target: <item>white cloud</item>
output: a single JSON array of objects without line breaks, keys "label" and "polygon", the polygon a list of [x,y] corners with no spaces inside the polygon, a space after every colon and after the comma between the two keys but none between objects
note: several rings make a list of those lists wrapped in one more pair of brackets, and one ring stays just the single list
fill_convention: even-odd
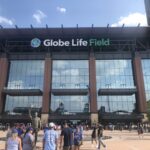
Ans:
[{"label": "white cloud", "polygon": [[60,7],[58,5],[57,10],[58,11],[61,13],[66,13],[66,8]]},{"label": "white cloud", "polygon": [[11,89],[23,89],[24,87],[24,82],[21,80],[15,80],[8,82],[8,88]]},{"label": "white cloud", "polygon": [[0,16],[0,24],[11,25],[12,26],[13,25],[13,21],[10,19]]},{"label": "white cloud", "polygon": [[[97,63],[99,70],[103,70],[105,67],[105,72],[106,76],[116,76],[122,74],[127,67],[127,65],[128,65],[126,60],[109,60],[105,61],[104,59],[104,61],[100,61],[100,63]],[[117,68],[118,68],[118,64],[120,66],[118,70]],[[114,69],[114,65],[115,67],[116,69]]]},{"label": "white cloud", "polygon": [[136,26],[140,23],[141,26],[147,26],[147,23],[146,14],[144,14],[136,12],[137,13],[132,13],[125,17],[120,17],[118,22],[111,25],[112,27],[123,26],[121,25],[125,24],[125,26]]},{"label": "white cloud", "polygon": [[33,15],[34,20],[35,19],[37,23],[41,24],[42,19],[46,18],[47,17],[45,13],[40,10],[37,10]]},{"label": "white cloud", "polygon": [[112,68],[113,68],[113,64],[115,66],[118,66],[119,63],[120,68],[118,69],[108,69],[107,71],[109,71],[105,74],[114,75],[118,75],[122,74],[127,67],[128,63],[127,65],[127,61],[123,60],[117,60],[112,63],[112,64],[108,63],[109,67],[111,67],[112,65]]}]

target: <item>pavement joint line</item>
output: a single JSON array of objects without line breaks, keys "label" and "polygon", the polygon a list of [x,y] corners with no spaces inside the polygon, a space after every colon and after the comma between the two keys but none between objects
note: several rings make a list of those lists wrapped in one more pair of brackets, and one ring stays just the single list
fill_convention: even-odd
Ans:
[{"label": "pavement joint line", "polygon": [[131,148],[131,150],[141,150],[136,148],[136,147],[131,146],[128,148]]}]

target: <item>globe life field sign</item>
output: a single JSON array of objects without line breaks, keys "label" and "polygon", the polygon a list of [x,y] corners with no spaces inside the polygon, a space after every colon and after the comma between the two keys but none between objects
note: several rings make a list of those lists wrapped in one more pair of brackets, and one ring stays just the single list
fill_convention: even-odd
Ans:
[{"label": "globe life field sign", "polygon": [[103,39],[105,38],[99,39],[94,39],[94,38],[86,40],[82,39],[83,38],[78,39],[74,39],[63,41],[65,40],[59,39],[56,40],[52,39],[45,39],[43,42],[43,44],[40,39],[36,38],[35,38],[31,40],[31,46],[35,48],[39,47],[42,44],[47,47],[66,47],[70,46],[75,47],[79,47],[83,46],[81,47],[92,46],[90,47],[94,46],[98,47],[105,46],[109,46],[110,44],[110,39]]},{"label": "globe life field sign", "polygon": [[108,39],[104,40],[106,39],[96,40],[98,39],[89,39],[89,46],[109,46],[110,44],[110,40]]}]

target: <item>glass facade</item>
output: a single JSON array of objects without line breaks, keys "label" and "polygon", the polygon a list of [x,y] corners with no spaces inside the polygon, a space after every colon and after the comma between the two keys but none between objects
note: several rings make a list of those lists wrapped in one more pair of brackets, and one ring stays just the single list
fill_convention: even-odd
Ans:
[{"label": "glass facade", "polygon": [[[88,60],[54,60],[53,62],[52,81],[52,88],[55,89],[87,89],[87,85],[89,85],[89,65]],[[54,96],[52,95],[51,105],[51,109],[53,112],[57,111],[60,104],[61,102],[64,106],[64,110],[66,113],[75,112],[84,112],[85,110],[85,106],[88,102],[88,96]]]},{"label": "glass facade", "polygon": [[142,59],[142,65],[143,73],[144,81],[146,96],[146,100],[149,101],[150,99],[150,59]]},{"label": "glass facade", "polygon": [[[108,88],[115,89],[134,88],[134,85],[132,67],[131,60],[125,60],[119,59],[121,60],[96,60],[96,74],[97,86],[97,90],[102,89],[110,89]],[[104,96],[98,96],[98,109],[102,108],[100,107],[105,107],[105,111],[107,112],[111,112],[115,111],[122,110],[126,111],[131,112],[134,110],[135,106],[135,95],[131,95],[115,96],[108,95]]]},{"label": "glass facade", "polygon": [[12,89],[39,89],[43,90],[44,71],[44,61],[40,60],[15,60],[10,62],[10,69],[9,73],[8,84],[7,88]]},{"label": "glass facade", "polygon": [[[10,62],[10,67],[8,81],[7,88],[10,89],[39,89],[43,90],[44,71],[44,61],[40,60],[16,60]],[[25,107],[41,108],[42,106],[42,96],[8,96],[7,94],[6,99],[5,108],[5,112],[13,112],[13,110],[17,107],[22,107],[27,108]]]},{"label": "glass facade", "polygon": [[59,89],[63,89],[72,88],[72,89],[76,88],[80,89],[81,88],[87,88],[87,85],[89,85],[89,67],[88,60],[54,60],[53,63],[52,81],[52,88]]},{"label": "glass facade", "polygon": [[6,96],[5,112],[13,112],[13,110],[17,107],[22,107],[26,108],[24,107],[40,108],[42,107],[42,96]]},{"label": "glass facade", "polygon": [[96,73],[97,85],[97,89],[102,88],[132,88],[134,87],[133,76],[131,60],[96,60]]},{"label": "glass facade", "polygon": [[127,96],[114,96],[108,95],[106,96],[98,96],[98,109],[103,108],[101,107],[105,107],[105,111],[108,112],[122,111],[133,112],[133,111],[135,108],[135,95],[129,96],[125,95]]},{"label": "glass facade", "polygon": [[[134,88],[133,74],[131,60],[125,60],[122,59],[118,60],[96,60],[96,75],[97,93],[99,89],[107,89],[111,88],[116,89]],[[52,89],[87,89],[87,85],[89,85],[89,60],[53,60],[52,81]],[[38,60],[21,60],[17,61],[10,61],[10,69],[7,88],[12,89],[35,89],[39,88],[39,89],[43,90],[44,70],[44,61]],[[122,96],[116,95],[117,96],[111,95],[97,96],[97,104],[98,110],[104,107],[106,112],[112,112],[120,110],[131,112],[135,109],[135,95],[120,95]],[[88,96],[57,96],[51,95],[51,104],[50,109],[52,112],[56,112],[62,103],[64,107],[64,112],[68,113],[79,112],[87,112],[86,108],[89,104],[89,100]],[[12,112],[15,107],[29,107],[42,108],[42,96],[6,96],[5,112],[6,111]],[[145,70],[148,70],[148,60],[143,60],[144,79],[147,87],[149,86],[148,82],[149,77]],[[150,87],[147,91],[149,91]]]},{"label": "glass facade", "polygon": [[52,112],[56,112],[62,102],[63,106],[64,104],[64,113],[80,112],[85,112],[85,107],[88,102],[88,97],[86,96],[52,96],[52,100],[51,107]]}]

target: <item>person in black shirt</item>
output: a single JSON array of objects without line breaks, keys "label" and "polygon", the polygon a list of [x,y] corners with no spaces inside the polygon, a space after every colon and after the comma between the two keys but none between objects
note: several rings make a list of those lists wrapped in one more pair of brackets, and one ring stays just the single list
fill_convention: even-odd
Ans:
[{"label": "person in black shirt", "polygon": [[92,132],[91,137],[92,145],[93,143],[94,140],[97,145],[96,134],[96,127],[94,127]]},{"label": "person in black shirt", "polygon": [[103,135],[103,126],[101,125],[99,125],[97,134],[98,140],[98,150],[100,150],[101,144],[104,148],[105,147],[107,146],[103,143],[102,139]]},{"label": "person in black shirt", "polygon": [[64,129],[63,127],[60,138],[60,148],[62,144],[62,139],[64,141],[63,150],[73,150],[73,142],[74,136],[73,131],[67,124],[66,122],[64,125]]}]

